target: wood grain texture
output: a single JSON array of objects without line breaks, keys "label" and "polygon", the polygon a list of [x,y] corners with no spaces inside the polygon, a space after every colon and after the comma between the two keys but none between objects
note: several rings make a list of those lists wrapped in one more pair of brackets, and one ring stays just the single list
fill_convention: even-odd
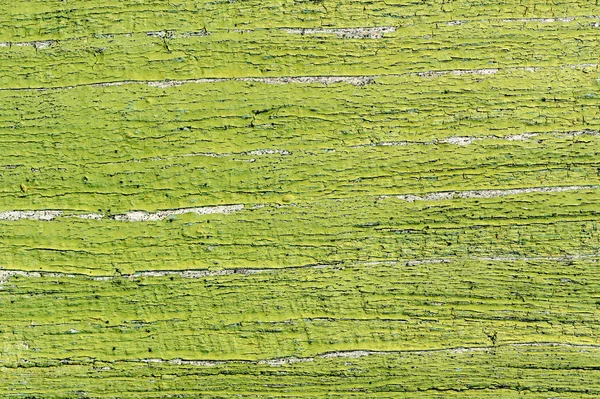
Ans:
[{"label": "wood grain texture", "polygon": [[111,1],[31,1],[19,4],[0,2],[0,398],[591,398],[600,397],[600,69],[600,4],[594,1],[437,1]]}]

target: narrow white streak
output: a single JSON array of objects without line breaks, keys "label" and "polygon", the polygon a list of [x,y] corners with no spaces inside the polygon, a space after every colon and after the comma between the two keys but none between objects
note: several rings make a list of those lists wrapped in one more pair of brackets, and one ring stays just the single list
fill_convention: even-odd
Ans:
[{"label": "narrow white streak", "polygon": [[417,72],[416,75],[420,77],[439,77],[445,75],[449,73],[449,71],[425,71],[421,72]]},{"label": "narrow white streak", "polygon": [[514,257],[510,256],[502,257],[504,256],[488,257],[478,257],[474,259],[481,261],[492,261],[507,262],[530,261],[543,261],[562,262],[574,260],[588,259],[592,259],[592,260],[600,258],[600,253],[595,254],[586,254],[564,255],[560,256],[532,257]]},{"label": "narrow white streak", "polygon": [[465,146],[473,143],[475,141],[483,139],[481,138],[476,137],[458,136],[454,136],[446,139],[440,140],[439,143],[451,144],[456,145]]},{"label": "narrow white streak", "polygon": [[450,26],[456,26],[465,24],[469,22],[470,21],[464,20],[454,20],[456,21],[451,21],[447,22],[447,25]]},{"label": "narrow white streak", "polygon": [[150,37],[158,37],[162,38],[169,37],[173,37],[174,35],[174,31],[150,31],[146,32],[146,35]]},{"label": "narrow white streak", "polygon": [[[215,270],[205,269],[165,270],[156,270],[140,271],[124,275],[115,275],[93,276],[82,274],[55,272],[46,272],[44,271],[36,272],[0,269],[0,280],[9,278],[13,276],[20,276],[34,278],[44,277],[67,278],[85,278],[97,281],[107,281],[121,278],[158,277],[175,276],[192,279],[206,277],[230,275],[248,275],[264,273],[275,273],[301,269],[324,269],[341,270],[346,267],[337,264],[312,264],[308,265],[293,266],[278,268],[236,268]],[[395,265],[401,261],[379,261],[377,262],[364,262],[356,263],[354,266],[383,264]],[[438,263],[447,260],[440,260],[435,259],[431,260],[409,260],[415,264],[426,263]]]},{"label": "narrow white streak", "polygon": [[377,39],[382,38],[384,34],[396,32],[396,27],[386,26],[385,27],[355,28],[329,28],[319,29],[312,28],[290,29],[282,29],[284,32],[292,34],[308,35],[329,34],[333,34],[346,39]]},{"label": "narrow white streak", "polygon": [[176,33],[176,31],[172,30],[168,30],[166,31],[152,31],[146,32],[146,35],[150,37],[167,38],[169,39],[178,38],[201,37],[208,36],[211,34],[208,31],[204,30],[192,32],[184,32],[180,34]]},{"label": "narrow white streak", "polygon": [[255,150],[243,153],[241,154],[246,155],[260,155],[275,154],[286,155],[290,155],[290,152],[286,150],[268,149],[264,149],[260,150]]},{"label": "narrow white streak", "polygon": [[525,347],[542,347],[546,346],[557,347],[570,347],[592,349],[600,349],[600,345],[586,344],[576,344],[553,342],[524,342],[520,343],[509,343],[492,346],[443,348],[438,349],[394,350],[383,351],[371,350],[352,350],[331,352],[314,356],[317,358],[358,358],[366,356],[379,355],[421,354],[441,353],[445,352],[455,354],[478,352],[487,352],[492,351],[498,348]]},{"label": "narrow white streak", "polygon": [[330,352],[316,355],[312,357],[288,357],[260,360],[190,360],[178,358],[172,359],[153,358],[134,360],[129,360],[129,362],[149,363],[163,363],[175,365],[190,365],[204,367],[212,367],[230,364],[241,363],[264,365],[275,367],[297,363],[306,362],[313,362],[318,359],[324,359],[347,358],[354,359],[369,356],[390,356],[438,354],[458,354],[482,352],[486,353],[505,348],[511,348],[528,347],[532,348],[539,347],[555,347],[572,348],[594,350],[600,349],[600,345],[590,344],[585,344],[553,342],[517,342],[496,345],[492,346],[464,347],[421,349],[409,349],[387,350],[378,351],[376,350],[351,350]]},{"label": "narrow white streak", "polygon": [[[487,68],[483,69],[458,70],[437,71],[433,71],[417,72],[416,75],[422,77],[439,77],[448,74],[459,76],[471,74],[476,75],[491,75],[499,72],[499,69],[495,68]],[[515,70],[524,69],[522,68],[515,68]]]},{"label": "narrow white streak", "polygon": [[[312,265],[293,266],[280,268],[240,268],[215,270],[203,269],[173,270],[156,270],[136,272],[127,277],[133,278],[140,277],[156,277],[177,276],[183,278],[188,278],[192,279],[206,277],[230,275],[249,275],[265,273],[275,273],[292,270],[303,269],[323,269],[330,268],[334,270],[341,270],[345,267],[335,264],[316,264]],[[378,263],[396,264],[396,261],[380,262]],[[113,276],[105,276],[111,278],[117,278]],[[360,263],[359,266],[368,263]],[[431,263],[438,263],[432,261]]]},{"label": "narrow white streak", "polygon": [[474,141],[478,140],[482,140],[484,138],[488,138],[487,136],[479,137],[474,136],[470,137],[451,137],[447,139],[440,140],[424,141],[401,141],[381,142],[355,145],[349,147],[352,148],[381,147],[393,147],[397,146],[420,145],[436,145],[440,143],[459,145],[463,145],[470,144]]},{"label": "narrow white streak", "polygon": [[550,23],[561,22],[568,23],[574,21],[576,17],[559,17],[557,18],[515,18],[503,19],[502,22],[510,23],[513,22],[529,23],[531,22]]},{"label": "narrow white streak", "polygon": [[137,222],[144,221],[158,221],[163,220],[171,216],[192,213],[201,215],[216,214],[228,214],[244,209],[244,204],[239,204],[235,205],[228,205],[178,209],[153,212],[137,211],[128,212],[124,214],[111,216],[99,213],[77,214],[67,214],[63,211],[59,210],[21,211],[16,210],[0,212],[0,220],[15,221],[25,219],[43,221],[51,221],[58,217],[63,216],[84,219],[100,220],[107,218],[119,221]]},{"label": "narrow white streak", "polygon": [[531,139],[539,135],[540,134],[532,133],[525,133],[523,134],[509,135],[502,138],[509,141],[526,141]]},{"label": "narrow white streak", "polygon": [[[487,19],[465,20],[455,20],[446,22],[446,26],[455,26],[462,25],[468,23],[474,22],[481,23],[492,24],[500,22],[509,23],[555,23],[557,22],[568,23],[572,22],[576,20],[595,20],[600,19],[600,16],[588,15],[590,16],[582,16],[572,17],[572,16],[544,18],[519,18]],[[594,27],[599,27],[600,24],[596,23],[591,25]]]},{"label": "narrow white streak", "polygon": [[190,32],[185,32],[175,36],[178,37],[187,38],[192,37],[203,37],[211,35],[209,34],[211,33],[205,30],[200,30],[202,31]]},{"label": "narrow white streak", "polygon": [[409,194],[407,195],[385,196],[378,197],[381,199],[396,198],[409,202],[422,201],[435,201],[472,198],[493,198],[514,195],[532,193],[549,193],[570,191],[596,189],[600,186],[568,186],[542,187],[515,189],[493,190],[481,190],[459,191],[436,192],[423,195],[422,196]]},{"label": "narrow white streak", "polygon": [[283,77],[261,78],[252,77],[244,78],[236,78],[237,81],[257,82],[269,84],[278,84],[301,83],[305,84],[316,83],[326,85],[338,83],[345,83],[357,86],[363,86],[374,83],[375,76],[305,76],[301,77]]},{"label": "narrow white streak", "polygon": [[255,363],[261,365],[266,365],[270,366],[275,367],[292,364],[296,363],[313,362],[315,358],[306,358],[291,357],[287,358],[280,358],[265,360],[261,360]]},{"label": "narrow white streak", "polygon": [[525,342],[523,343],[513,343],[501,345],[507,347],[542,347],[546,346],[555,347],[567,347],[571,348],[594,349],[600,349],[600,345],[592,344],[563,343],[559,342]]},{"label": "narrow white streak", "polygon": [[115,215],[112,219],[119,221],[137,222],[142,221],[156,221],[163,220],[170,216],[190,213],[194,213],[199,215],[216,214],[227,214],[244,209],[244,204],[239,204],[237,205],[230,205],[209,207],[187,208],[172,210],[160,211],[152,213],[143,211],[134,211],[128,212],[122,215]]},{"label": "narrow white streak", "polygon": [[51,46],[56,42],[53,41],[37,41],[39,42],[35,42],[34,47],[37,49],[44,49]]},{"label": "narrow white streak", "polygon": [[369,147],[392,146],[425,145],[447,144],[465,146],[477,141],[488,140],[526,141],[543,135],[552,136],[560,138],[572,137],[576,137],[584,135],[593,136],[600,136],[600,131],[588,130],[584,130],[582,131],[560,132],[527,133],[503,136],[494,136],[490,135],[482,136],[453,136],[445,139],[428,141],[397,141],[373,143],[350,146],[350,148],[362,148]]},{"label": "narrow white streak", "polygon": [[353,148],[360,148],[370,146],[406,146],[410,144],[430,144],[428,143],[413,142],[405,141],[396,141],[392,142],[382,142],[371,145],[361,145],[351,147]]},{"label": "narrow white streak", "polygon": [[178,156],[166,157],[158,157],[150,158],[148,159],[155,160],[166,160],[173,159],[181,157],[195,157],[199,156],[212,157],[222,157],[231,156],[231,154],[227,153],[220,153],[222,154],[214,153],[190,153],[188,154],[183,154]]},{"label": "narrow white streak", "polygon": [[[114,277],[110,276],[92,276],[91,275],[90,280],[97,281],[109,281],[114,279]],[[57,273],[51,273],[50,276],[53,277],[59,277],[61,276]],[[70,275],[69,277],[73,278],[78,277],[77,275]]]},{"label": "narrow white streak", "polygon": [[28,211],[21,211],[15,210],[13,211],[8,211],[0,212],[0,220],[7,220],[14,221],[24,219],[36,220],[49,221],[54,219],[63,215],[64,211],[52,210]]},{"label": "narrow white streak", "polygon": [[152,160],[166,160],[175,159],[183,157],[195,157],[199,156],[212,157],[218,158],[222,157],[245,156],[250,155],[254,156],[259,155],[271,155],[275,154],[284,155],[291,155],[291,151],[280,149],[258,149],[249,151],[237,153],[192,153],[179,155],[168,157],[159,157],[149,158]]},{"label": "narrow white streak", "polygon": [[2,283],[8,281],[11,277],[15,276],[34,277],[40,277],[43,275],[40,273],[30,272],[11,270],[0,270],[0,283]]},{"label": "narrow white streak", "polygon": [[73,215],[73,217],[76,217],[82,219],[86,219],[101,220],[105,217],[104,216],[103,214],[93,213],[89,213],[91,214],[85,214]]},{"label": "narrow white streak", "polygon": [[[91,37],[98,39],[113,39],[115,36],[115,34],[93,34],[93,36]],[[74,38],[72,39],[70,38],[66,40],[80,40],[80,38]],[[117,36],[119,36],[118,33]]]},{"label": "narrow white streak", "polygon": [[454,262],[450,259],[440,258],[442,259],[421,259],[397,260],[375,261],[369,261],[356,263],[355,266],[366,266],[387,265],[394,266],[398,265],[411,266],[415,266],[423,264],[429,264],[450,263]]},{"label": "narrow white streak", "polygon": [[353,351],[342,351],[332,352],[316,356],[318,357],[327,359],[332,358],[357,358],[376,354],[383,355],[388,355],[393,354],[396,352],[384,351],[374,351],[357,350]]},{"label": "narrow white streak", "polygon": [[583,68],[591,67],[592,68],[598,68],[599,64],[595,63],[587,63],[583,64],[569,64],[565,66],[568,67],[572,69]]},{"label": "narrow white streak", "polygon": [[[330,268],[333,270],[341,270],[345,267],[335,264],[317,264],[313,265],[294,266],[281,268],[244,268],[213,270],[207,269],[171,270],[159,270],[141,271],[126,275],[92,276],[81,274],[54,272],[35,272],[16,270],[8,270],[0,269],[0,282],[6,281],[13,276],[20,276],[30,278],[50,277],[53,278],[84,278],[95,281],[108,281],[123,278],[127,278],[132,279],[142,277],[160,277],[175,276],[192,279],[207,277],[230,275],[248,275],[264,273],[275,273],[301,269],[323,269]],[[400,262],[394,261],[382,261],[380,262],[369,262],[356,264],[357,266],[371,264],[386,264],[395,265]],[[425,260],[421,261],[413,260],[414,264],[425,263],[438,263],[441,261],[435,260]]]},{"label": "narrow white streak", "polygon": [[485,69],[463,70],[454,70],[449,73],[451,73],[455,75],[460,76],[468,74],[487,75],[495,74],[500,70],[496,68],[487,68]]},{"label": "narrow white streak", "polygon": [[600,131],[588,130],[585,130],[581,131],[562,132],[558,132],[555,134],[559,137],[577,137],[583,135],[600,136]]},{"label": "narrow white streak", "polygon": [[0,283],[6,282],[12,277],[16,276],[28,278],[39,278],[43,277],[56,278],[85,278],[94,281],[110,281],[122,278],[127,278],[131,279],[143,277],[155,277],[178,276],[182,278],[197,279],[195,278],[209,277],[238,274],[241,275],[249,275],[253,274],[274,272],[281,269],[234,269],[212,270],[194,270],[172,271],[148,271],[136,272],[130,275],[106,276],[91,276],[80,274],[53,272],[36,272],[16,270],[4,270],[0,269]]},{"label": "narrow white streak", "polygon": [[468,353],[481,352],[489,352],[493,350],[493,347],[469,347],[471,348],[459,347],[461,348],[456,348],[448,350],[449,353],[456,354]]},{"label": "narrow white streak", "polygon": [[363,86],[374,82],[375,77],[371,76],[305,76],[301,77],[266,77],[262,78],[256,77],[234,78],[209,78],[181,80],[149,81],[128,81],[108,83],[98,83],[91,86],[117,86],[135,83],[146,84],[152,87],[163,88],[175,87],[187,84],[194,84],[211,83],[232,81],[249,82],[256,82],[270,84],[278,84],[299,83],[306,84],[317,83],[325,85],[337,83],[345,83],[357,86]]},{"label": "narrow white streak", "polygon": [[223,269],[221,270],[194,270],[172,271],[143,271],[134,273],[130,276],[131,278],[142,277],[154,277],[177,276],[184,278],[192,278],[190,279],[213,276],[234,275],[234,274],[247,275],[269,272],[273,272],[280,269]]},{"label": "narrow white streak", "polygon": [[448,263],[452,263],[452,260],[448,259],[424,259],[422,260],[410,260],[405,262],[405,266],[415,266],[423,264],[433,264]]},{"label": "narrow white streak", "polygon": [[189,360],[180,358],[170,359],[170,360],[158,358],[141,359],[137,362],[146,363],[165,363],[173,365],[188,365],[204,367],[213,367],[237,362],[242,363],[249,363],[253,364],[273,366],[273,367],[303,362],[310,362],[314,361],[314,358],[304,358],[291,357],[287,358],[278,358],[254,361],[234,360],[223,361],[213,360]]},{"label": "narrow white streak", "polygon": [[[86,86],[93,87],[109,87],[126,85],[140,83],[148,83],[146,82],[141,82],[130,80],[127,80],[123,81],[111,82],[97,83],[93,83]],[[64,87],[67,88],[73,88],[78,86],[67,86],[69,87]],[[83,85],[81,86],[85,86],[87,85]]]},{"label": "narrow white streak", "polygon": [[[494,75],[502,70],[507,71],[525,71],[534,73],[544,69],[563,69],[568,68],[575,69],[592,67],[597,68],[599,64],[593,63],[586,63],[584,64],[568,64],[555,67],[533,67],[529,66],[525,67],[511,67],[503,69],[495,68],[474,69],[462,70],[452,70],[430,71],[417,72],[408,74],[424,77],[433,78],[450,74],[455,76],[472,75]],[[401,76],[399,75],[385,75],[388,76]]]},{"label": "narrow white streak", "polygon": [[36,272],[16,270],[4,270],[0,269],[0,282],[4,282],[14,276],[17,276],[29,278],[39,278],[43,277],[60,278],[80,278],[83,276],[90,280],[97,281],[107,281],[111,280],[115,278],[114,276],[88,276],[80,274],[65,273],[55,272]]},{"label": "narrow white streak", "polygon": [[[174,87],[179,86],[190,83],[197,84],[208,83],[212,83],[228,81],[232,79],[220,78],[205,78],[201,79],[177,80],[154,81],[150,81],[144,82],[151,87],[164,88]],[[138,83],[144,83],[143,81]]]},{"label": "narrow white streak", "polygon": [[[210,83],[221,82],[230,80],[231,79],[213,78],[207,78],[203,79],[175,80],[153,81],[138,81],[130,80],[114,82],[97,83],[89,84],[90,87],[107,87],[120,86],[134,84],[146,84],[151,87],[164,88],[180,86],[187,83]],[[67,88],[72,88],[76,86],[64,87]],[[84,86],[89,86],[87,85],[81,85]]]},{"label": "narrow white streak", "polygon": [[53,40],[48,40],[46,41],[41,41],[19,42],[0,42],[0,47],[13,47],[11,46],[20,47],[33,47],[37,49],[44,49],[49,47],[55,44],[57,42]]},{"label": "narrow white streak", "polygon": [[226,361],[219,361],[197,360],[187,360],[179,358],[166,361],[162,359],[147,359],[151,362],[162,363],[167,363],[175,365],[190,365],[208,367],[213,367],[219,365],[226,364]]}]

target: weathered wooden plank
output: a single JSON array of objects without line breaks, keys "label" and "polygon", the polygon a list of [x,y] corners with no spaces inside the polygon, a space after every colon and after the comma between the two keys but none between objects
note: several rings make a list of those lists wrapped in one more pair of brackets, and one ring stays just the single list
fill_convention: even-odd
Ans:
[{"label": "weathered wooden plank", "polygon": [[[86,358],[62,361],[21,362],[19,367],[4,367],[0,376],[1,393],[7,397],[18,397],[18,392],[50,398],[83,395],[94,397],[148,398],[162,396],[222,398],[226,397],[259,398],[273,397],[298,398],[383,398],[387,397],[410,398],[517,398],[525,396],[533,398],[594,398],[600,392],[597,363],[598,348],[594,346],[534,343],[480,348],[371,354],[367,352],[347,353],[340,356],[277,360],[257,363],[245,362],[187,362],[179,360],[172,362],[112,362]],[[36,381],[35,386],[24,381]]]},{"label": "weathered wooden plank", "polygon": [[330,85],[293,83],[277,85],[245,82],[197,83],[165,88],[138,85],[31,92],[1,92],[3,119],[0,128],[0,146],[2,153],[0,203],[5,210],[51,209],[107,213],[227,204],[251,204],[326,198],[342,198],[354,195],[415,194],[437,191],[598,184],[599,107],[593,85],[600,74],[587,68],[537,71],[507,71],[489,75],[444,75],[432,78],[416,76],[378,78],[374,84],[358,87],[342,83]]},{"label": "weathered wooden plank", "polygon": [[31,220],[2,221],[0,263],[24,270],[61,271],[101,275],[128,274],[145,270],[177,270],[213,268],[272,268],[363,261],[391,261],[417,259],[437,259],[451,257],[550,257],[592,255],[599,250],[597,218],[599,189],[579,189],[572,191],[506,195],[493,193],[492,198],[473,197],[411,202],[411,198],[392,198],[356,197],[350,200],[327,200],[256,207],[251,206],[227,215],[175,215],[165,220],[153,222],[129,222],[107,219],[100,220],[71,218],[58,218],[50,222]]},{"label": "weathered wooden plank", "polygon": [[[592,187],[600,184],[598,153],[600,136],[556,138],[541,135],[530,141],[486,140],[464,147],[450,144],[434,145],[394,146],[330,150],[296,151],[288,155],[277,150],[272,154],[252,154],[217,157],[199,155],[119,162],[104,161],[85,164],[43,165],[21,166],[4,171],[2,180],[6,188],[0,196],[0,203],[18,209],[59,209],[76,215],[91,212],[100,216],[108,217],[139,209],[154,210],[224,204],[256,205],[360,196],[401,195],[420,195],[435,192],[495,189],[523,189],[542,186],[554,191],[571,186]],[[380,167],[374,171],[371,166],[375,161]]]},{"label": "weathered wooden plank", "polygon": [[33,1],[0,5],[0,350],[0,396],[39,398],[277,397],[446,398],[590,398],[599,396],[599,285],[600,119],[598,55],[598,3],[593,1],[291,1]]},{"label": "weathered wooden plank", "polygon": [[248,29],[282,27],[287,28],[343,28],[383,26],[395,26],[425,22],[448,22],[470,20],[490,20],[514,19],[518,22],[532,20],[545,23],[579,17],[589,18],[592,23],[597,16],[597,5],[594,1],[578,0],[543,2],[531,0],[475,1],[464,0],[448,2],[438,0],[416,1],[360,1],[344,0],[332,2],[295,0],[207,1],[134,1],[122,2],[113,0],[94,3],[79,0],[70,2],[37,0],[16,4],[7,2],[1,5],[0,23],[3,27],[0,38],[7,41],[60,39],[98,34],[115,34],[166,30],[199,31],[217,29]]},{"label": "weathered wooden plank", "polygon": [[143,33],[89,38],[28,45],[6,45],[0,48],[0,88],[55,87],[120,81],[182,79],[341,75],[345,76],[380,75],[460,69],[464,70],[517,67],[541,67],[590,64],[597,65],[600,31],[589,19],[552,23],[478,22],[454,25],[443,24],[438,26],[430,24],[394,28],[379,38],[341,38],[335,33],[304,34],[300,31],[275,29],[238,32],[214,32],[209,35],[191,35],[184,33],[168,35]]},{"label": "weathered wooden plank", "polygon": [[3,305],[2,340],[5,346],[18,350],[6,359],[12,365],[24,355],[31,361],[90,358],[100,361],[123,361],[149,358],[211,360],[254,360],[295,357],[313,357],[327,352],[360,350],[377,351],[407,351],[462,347],[494,347],[524,342],[567,342],[571,344],[596,345],[598,337],[598,259],[561,261],[504,261],[500,260],[431,262],[412,264],[386,262],[333,267],[292,269],[183,278],[177,276],[115,277],[101,280],[75,276],[17,277],[5,283],[1,295]]}]

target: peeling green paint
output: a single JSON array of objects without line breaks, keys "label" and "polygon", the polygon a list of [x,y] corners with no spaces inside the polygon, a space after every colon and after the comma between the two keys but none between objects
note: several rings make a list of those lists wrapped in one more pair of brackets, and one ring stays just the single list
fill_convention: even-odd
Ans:
[{"label": "peeling green paint", "polygon": [[35,1],[0,6],[0,396],[10,398],[359,398],[592,398],[600,396],[599,273],[600,133],[598,7],[595,1],[270,1]]},{"label": "peeling green paint", "polygon": [[118,275],[107,281],[93,281],[80,277],[14,278],[4,284],[1,297],[4,308],[10,299],[12,305],[2,314],[11,324],[2,326],[2,341],[10,346],[24,342],[29,348],[4,359],[11,365],[24,356],[29,360],[90,357],[102,361],[134,360],[143,358],[229,360],[235,359],[256,360],[284,357],[310,357],[328,352],[350,350],[432,350],[438,348],[490,346],[523,342],[568,342],[572,344],[597,344],[600,317],[596,296],[599,286],[597,259],[588,261],[456,261],[408,265],[404,262],[293,269],[194,278],[162,277],[130,278]]},{"label": "peeling green paint", "polygon": [[152,80],[179,79],[338,75],[347,76],[400,74],[411,72],[482,68],[537,67],[553,67],[598,63],[598,28],[588,20],[567,23],[535,23],[531,24],[482,22],[450,26],[433,24],[400,27],[391,33],[385,33],[381,39],[343,39],[331,34],[311,35],[293,34],[280,30],[261,30],[250,32],[214,32],[207,36],[175,37],[157,37],[143,33],[105,37],[58,41],[39,46],[8,45],[0,48],[0,81],[3,87],[18,88],[56,87],[127,80]]},{"label": "peeling green paint", "polygon": [[[95,212],[99,209],[119,213],[134,209],[151,210],[221,204],[281,202],[288,193],[299,201],[327,197],[344,198],[358,193],[396,194],[463,189],[505,188],[552,185],[585,185],[598,183],[598,128],[600,116],[598,101],[585,95],[597,89],[598,71],[585,69],[498,72],[487,76],[393,77],[378,78],[375,84],[359,87],[343,84],[284,84],[278,85],[242,82],[198,83],[163,89],[140,85],[109,87],[88,87],[42,92],[0,92],[4,122],[0,129],[2,159],[0,203],[4,209],[68,209]],[[394,142],[431,143],[456,136],[484,138],[467,146],[444,144],[354,148],[350,147]],[[489,137],[541,132],[541,136],[522,141],[494,140]],[[594,134],[559,137],[551,132],[579,132],[591,129]],[[277,149],[280,153],[252,154],[252,150]]]},{"label": "peeling green paint", "polygon": [[[466,350],[388,354],[358,357],[317,358],[312,361],[278,365],[231,362],[209,366],[184,365],[156,363],[107,362],[88,358],[59,362],[22,363],[20,368],[3,368],[0,374],[0,381],[7,389],[0,392],[7,397],[17,397],[14,392],[31,393],[37,392],[24,381],[31,381],[32,369],[37,370],[43,378],[39,384],[49,398],[59,397],[146,398],[161,396],[224,398],[235,392],[235,397],[254,398],[286,397],[293,398],[390,398],[443,398],[519,398],[524,396],[534,398],[594,398],[599,392],[597,373],[598,348],[588,347],[541,345],[537,346],[501,346],[470,351]],[[548,379],[554,384],[548,387]],[[554,354],[549,360],[548,352]]]},{"label": "peeling green paint", "polygon": [[[559,193],[535,193],[488,199],[482,198],[408,202],[396,198],[378,199],[371,196],[342,200],[327,200],[247,209],[227,215],[181,215],[161,222],[131,223],[109,220],[82,220],[64,217],[48,222],[25,220],[0,222],[2,229],[0,263],[24,270],[60,271],[109,276],[117,270],[126,274],[144,270],[171,270],[244,267],[273,268],[311,264],[380,260],[433,259],[451,257],[535,256],[594,255],[600,248],[599,233],[597,221],[600,189]],[[508,200],[514,204],[512,209],[507,207]]]}]

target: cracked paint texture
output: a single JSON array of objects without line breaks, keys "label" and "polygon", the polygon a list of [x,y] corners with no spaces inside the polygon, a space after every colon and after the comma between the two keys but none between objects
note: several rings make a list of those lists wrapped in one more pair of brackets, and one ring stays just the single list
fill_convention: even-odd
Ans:
[{"label": "cracked paint texture", "polygon": [[413,1],[283,0],[217,1],[32,1],[17,3],[0,1],[0,398],[596,398],[600,396],[600,127],[600,5],[591,0]]}]

